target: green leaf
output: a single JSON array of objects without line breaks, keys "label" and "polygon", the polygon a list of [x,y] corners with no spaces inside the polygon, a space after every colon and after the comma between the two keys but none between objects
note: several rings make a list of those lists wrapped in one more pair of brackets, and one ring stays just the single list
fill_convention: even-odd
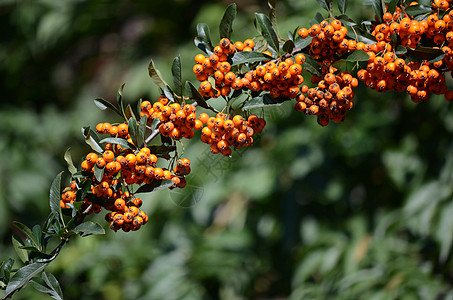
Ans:
[{"label": "green leaf", "polygon": [[136,146],[132,144],[131,144],[126,140],[122,138],[106,138],[102,140],[101,139],[100,143],[108,143],[117,144],[121,146],[121,147],[127,149],[136,149]]},{"label": "green leaf", "polygon": [[120,116],[123,117],[123,116],[119,109],[114,105],[108,101],[104,99],[100,98],[96,98],[94,101],[95,105],[102,110],[104,110],[108,108],[112,110]]},{"label": "green leaf", "polygon": [[354,30],[352,30],[350,26],[346,26],[346,27],[348,30],[347,36],[357,40],[358,42],[362,42],[366,44],[372,44],[377,42],[374,36],[373,36],[367,32],[361,29],[357,26],[354,26]]},{"label": "green leaf", "polygon": [[413,50],[411,49],[407,49],[407,54],[412,58],[415,60],[420,61],[425,60],[428,62],[426,63],[431,63],[439,61],[443,59],[445,55],[445,54],[441,49],[437,49],[429,47],[417,46],[417,48]]},{"label": "green leaf", "polygon": [[271,49],[273,49],[278,55],[279,51],[279,41],[276,33],[269,18],[264,14],[260,13],[255,13],[256,20],[261,32],[261,33]]},{"label": "green leaf", "polygon": [[25,225],[17,221],[13,221],[13,225],[25,234],[28,238],[31,241],[32,245],[38,249],[40,249],[40,243],[36,238],[31,229]]},{"label": "green leaf", "polygon": [[230,38],[233,31],[233,22],[236,16],[237,12],[237,5],[234,3],[229,5],[225,11],[225,12],[220,23],[219,28],[220,39],[225,38],[231,39]]},{"label": "green leaf", "polygon": [[395,12],[396,8],[401,1],[402,0],[391,0],[388,5],[387,12],[391,13],[392,15]]},{"label": "green leaf", "polygon": [[160,123],[160,121],[157,117],[156,119],[154,119],[151,125],[151,130],[153,131],[157,128]]},{"label": "green leaf", "polygon": [[327,12],[331,13],[332,11],[332,1],[330,0],[317,0],[317,1],[321,7],[325,9]]},{"label": "green leaf", "polygon": [[194,43],[196,46],[197,47],[204,52],[209,55],[213,54],[212,50],[207,43],[201,40],[197,37],[194,38]]},{"label": "green leaf", "polygon": [[312,26],[312,25],[321,23],[324,19],[323,15],[321,13],[317,12],[314,18],[309,21],[310,26]]},{"label": "green leaf", "polygon": [[181,58],[182,57],[178,56],[174,58],[171,71],[172,71],[173,80],[175,92],[178,96],[182,96],[182,73]]},{"label": "green leaf", "polygon": [[399,45],[398,45],[395,50],[395,54],[398,55],[402,55],[407,53],[407,48],[403,47],[405,46]]},{"label": "green leaf", "polygon": [[128,120],[128,124],[129,134],[131,138],[135,145],[137,145],[138,144],[137,140],[137,136],[138,130],[137,123],[136,119],[132,118],[129,118]]},{"label": "green leaf", "polygon": [[370,5],[372,6],[375,13],[378,18],[379,22],[382,22],[382,18],[384,13],[383,9],[382,2],[381,0],[370,0],[364,3],[366,5]]},{"label": "green leaf", "polygon": [[1,281],[6,282],[6,283],[10,281],[10,274],[15,262],[15,260],[11,258],[10,258],[7,260],[2,262],[0,266],[0,284],[1,282]]},{"label": "green leaf", "polygon": [[48,294],[51,298],[58,300],[62,300],[62,297],[55,291],[51,288],[47,286],[46,282],[41,278],[34,278],[30,281],[30,285],[38,291],[42,293]]},{"label": "green leaf", "polygon": [[120,114],[126,121],[127,119],[125,115],[123,100],[123,93],[124,87],[126,83],[123,83],[118,90],[117,95],[117,103],[119,107],[121,113]]},{"label": "green leaf", "polygon": [[295,47],[300,49],[302,50],[304,49],[311,44],[313,37],[310,37],[310,36],[304,39],[303,39],[299,36],[297,36],[295,42]]},{"label": "green leaf", "polygon": [[149,184],[147,184],[140,186],[136,192],[137,193],[144,193],[161,190],[165,189],[174,185],[174,182],[171,180],[167,179],[164,179],[160,180],[155,180]]},{"label": "green leaf", "polygon": [[97,223],[91,221],[87,221],[72,229],[72,231],[81,235],[82,236],[86,236],[94,234],[105,234],[105,231],[102,226]]},{"label": "green leaf", "polygon": [[305,70],[309,71],[309,72],[318,76],[321,76],[321,72],[320,71],[321,67],[318,62],[315,61],[310,55],[306,54],[305,55],[306,60],[303,66]]},{"label": "green leaf", "polygon": [[137,119],[130,104],[128,104],[125,111],[125,115],[128,121],[131,118],[135,119],[136,121]]},{"label": "green leaf", "polygon": [[[340,16],[336,18],[340,20],[341,20],[341,21],[343,25],[354,26],[358,24],[352,19],[349,16],[345,15],[340,15]],[[345,0],[347,1],[349,0]]]},{"label": "green leaf", "polygon": [[271,95],[267,93],[253,98],[246,102],[242,109],[247,110],[255,108],[260,108],[270,106],[279,106],[283,103],[281,102],[277,102]]},{"label": "green leaf", "polygon": [[453,218],[451,217],[453,213],[453,203],[451,203],[446,207],[442,207],[439,218],[439,222],[436,234],[437,239],[440,245],[440,250],[439,259],[440,263],[445,263],[450,253],[453,242]]},{"label": "green leaf", "polygon": [[170,87],[168,86],[167,85],[163,91],[164,95],[167,97],[170,102],[175,102],[174,94]]},{"label": "green leaf", "polygon": [[172,145],[168,146],[163,145],[159,146],[149,146],[150,152],[158,156],[161,156],[166,155],[176,150],[176,146]]},{"label": "green leaf", "polygon": [[261,52],[249,51],[250,52],[246,51],[242,52],[236,52],[231,58],[232,62],[232,66],[238,65],[244,63],[249,63],[259,61],[264,61],[272,59],[272,57]]},{"label": "green leaf", "polygon": [[206,101],[203,96],[199,93],[198,89],[189,81],[186,81],[186,92],[188,93],[188,97],[191,99],[195,100],[199,106],[203,108],[212,110],[212,111],[216,112]]},{"label": "green leaf", "polygon": [[42,277],[48,286],[49,287],[56,293],[59,298],[53,298],[56,299],[63,299],[63,294],[60,286],[55,276],[51,273],[45,271],[42,273]]},{"label": "green leaf", "polygon": [[356,50],[348,56],[345,60],[350,62],[367,61],[371,58],[369,56],[365,51],[361,50]]},{"label": "green leaf", "polygon": [[295,47],[295,43],[292,41],[291,40],[287,40],[284,44],[282,48],[285,53],[291,53]]},{"label": "green leaf", "polygon": [[24,263],[28,261],[28,252],[24,249],[18,248],[24,246],[22,242],[15,236],[13,234],[12,239],[12,243],[16,253],[22,262]]},{"label": "green leaf", "polygon": [[416,16],[424,14],[428,14],[432,12],[433,11],[431,7],[426,6],[422,5],[415,5],[407,7],[406,6],[405,12],[411,16]]},{"label": "green leaf", "polygon": [[33,234],[38,242],[39,244],[39,249],[42,249],[42,233],[41,226],[39,225],[34,225],[32,229]]},{"label": "green leaf", "polygon": [[204,23],[200,23],[198,24],[197,25],[197,39],[203,44],[204,44],[211,53],[213,48],[210,36],[210,31],[208,25]]},{"label": "green leaf", "polygon": [[68,170],[70,171],[71,175],[75,175],[73,174],[77,173],[77,169],[74,164],[72,160],[71,152],[71,148],[69,148],[65,151],[64,158],[68,166]]},{"label": "green leaf", "polygon": [[91,130],[89,126],[87,127],[82,127],[82,134],[83,134],[85,138],[85,142],[95,151],[99,153],[102,153],[103,151],[99,144],[99,138],[96,133],[92,130]]},{"label": "green leaf", "polygon": [[95,177],[98,182],[101,182],[104,174],[104,169],[106,168],[99,168],[96,164],[94,167],[94,173]]},{"label": "green leaf", "polygon": [[273,27],[275,30],[278,36],[280,36],[277,22],[276,11],[276,1],[268,1],[268,5],[270,9],[269,14],[269,18]]},{"label": "green leaf", "polygon": [[31,280],[35,276],[45,269],[48,263],[34,263],[25,266],[18,270],[11,279],[9,283],[6,288],[5,294],[5,298],[21,288]]},{"label": "green leaf", "polygon": [[348,2],[348,0],[338,0],[337,3],[339,10],[342,13],[340,14],[345,14],[347,8]]},{"label": "green leaf", "polygon": [[60,172],[54,179],[52,183],[50,188],[49,199],[51,212],[56,216],[58,216],[57,221],[57,223],[59,219],[61,214],[60,200],[61,198],[61,179],[63,172]]},{"label": "green leaf", "polygon": [[168,85],[163,79],[159,70],[155,68],[153,60],[151,59],[148,67],[149,75],[152,80],[156,85],[162,89],[163,89]]},{"label": "green leaf", "polygon": [[138,128],[138,135],[142,141],[145,141],[145,135],[147,120],[147,116],[145,115],[143,115],[140,120]]}]

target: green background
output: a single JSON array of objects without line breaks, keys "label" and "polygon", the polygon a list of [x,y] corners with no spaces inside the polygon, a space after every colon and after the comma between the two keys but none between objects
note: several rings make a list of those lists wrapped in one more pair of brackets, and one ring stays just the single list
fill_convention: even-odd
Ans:
[{"label": "green background", "polygon": [[[440,96],[432,96],[428,103],[413,104],[407,95],[388,92],[381,94],[358,87],[354,105],[343,123],[320,127],[314,118],[295,112],[292,103],[253,112],[265,116],[267,125],[253,147],[234,153],[230,159],[210,154],[208,147],[197,139],[184,142],[184,155],[193,162],[186,189],[156,192],[142,197],[150,222],[139,231],[127,233],[107,231],[107,235],[73,239],[48,268],[59,280],[66,299],[453,299],[452,283],[453,201],[453,113],[451,105]],[[63,155],[69,146],[76,164],[90,149],[83,141],[80,127],[119,120],[112,112],[101,112],[92,102],[97,96],[114,101],[118,87],[126,81],[124,93],[126,103],[136,104],[139,98],[155,101],[159,92],[148,77],[147,65],[151,57],[166,80],[171,83],[170,68],[174,56],[181,55],[184,79],[194,81],[193,58],[199,51],[193,44],[197,23],[208,23],[215,44],[218,40],[218,23],[230,1],[171,1],[37,0],[0,1],[0,260],[15,256],[10,235],[19,233],[10,225],[15,219],[31,226],[42,223],[49,213],[48,192],[54,176],[66,168]],[[277,2],[277,16],[282,36],[299,26],[306,27],[317,11],[324,13],[315,0],[303,1],[289,0]],[[233,41],[258,35],[253,24],[254,12],[269,12],[266,1],[238,1],[238,16],[234,24]],[[347,11],[355,20],[373,18],[372,8],[352,0]],[[27,286],[13,299],[45,299],[49,298]],[[108,227],[101,214],[93,219]]]}]

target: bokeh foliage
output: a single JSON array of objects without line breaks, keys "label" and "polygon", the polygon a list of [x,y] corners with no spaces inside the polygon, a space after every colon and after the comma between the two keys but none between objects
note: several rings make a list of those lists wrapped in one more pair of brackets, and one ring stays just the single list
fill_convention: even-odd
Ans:
[{"label": "bokeh foliage", "polygon": [[[313,119],[294,112],[291,103],[255,112],[266,117],[267,127],[254,147],[236,153],[229,159],[212,155],[204,144],[196,141],[184,142],[185,155],[191,159],[193,167],[186,188],[180,191],[163,191],[144,196],[144,210],[150,213],[150,222],[137,233],[116,233],[72,240],[48,269],[58,278],[67,299],[309,299],[453,299],[452,284],[453,193],[453,110],[441,97],[434,97],[426,104],[413,104],[406,96],[389,92],[382,94],[363,89],[356,92],[357,102],[345,122],[321,128]],[[0,230],[2,259],[14,255],[11,245],[12,221],[18,220],[31,226],[41,222],[48,213],[48,190],[53,177],[64,168],[63,152],[72,146],[74,159],[89,151],[80,133],[80,127],[113,120],[115,115],[98,111],[92,101],[96,96],[112,100],[121,82],[128,81],[124,90],[126,101],[134,104],[139,98],[156,99],[158,92],[147,76],[147,63],[151,57],[168,80],[172,59],[180,53],[185,79],[194,80],[191,70],[196,49],[192,42],[197,22],[208,23],[213,37],[218,37],[218,23],[227,5],[223,2],[201,1],[151,1],[145,2],[86,0],[58,1],[3,1],[0,7],[2,40],[0,50],[1,104],[0,117]],[[320,8],[315,1],[288,1],[277,3],[280,32],[284,33],[298,26],[306,26]],[[238,1],[238,19],[233,28],[233,40],[242,40],[257,34],[253,26],[253,12],[267,12],[266,2]],[[347,13],[356,19],[368,19],[373,15],[372,8],[351,0]],[[29,286],[14,297],[20,299],[47,299]]]}]

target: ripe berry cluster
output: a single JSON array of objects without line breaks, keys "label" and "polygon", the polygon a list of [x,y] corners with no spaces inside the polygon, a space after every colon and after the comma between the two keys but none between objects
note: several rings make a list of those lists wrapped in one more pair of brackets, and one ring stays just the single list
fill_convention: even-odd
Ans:
[{"label": "ripe berry cluster", "polygon": [[202,113],[199,118],[202,123],[207,125],[202,130],[201,139],[204,143],[211,144],[210,149],[213,154],[221,153],[225,156],[231,155],[231,147],[238,149],[244,146],[251,146],[253,143],[253,135],[262,131],[265,125],[265,120],[254,115],[250,115],[246,121],[241,115],[228,116],[223,113],[219,113],[214,117],[210,117],[206,113]]},{"label": "ripe berry cluster", "polygon": [[[115,230],[133,231],[137,230],[148,221],[148,216],[141,210],[142,200],[134,196],[132,189],[133,185],[142,185],[165,179],[171,180],[175,183],[169,188],[183,188],[186,184],[185,175],[190,174],[190,161],[186,158],[177,160],[173,172],[157,166],[158,158],[148,147],[142,147],[136,150],[122,147],[118,144],[106,143],[102,154],[92,152],[86,155],[85,159],[81,164],[82,173],[91,183],[90,188],[85,198],[81,199],[83,203],[81,210],[89,214],[98,213],[104,208],[111,212],[106,215],[106,219],[110,224],[111,229]],[[97,132],[101,134],[109,134],[114,137],[123,139],[132,144],[129,134],[127,124],[112,125],[108,123],[99,123],[96,127]],[[80,188],[75,180],[62,193],[60,204],[62,208],[67,208],[76,201],[76,193]]]}]

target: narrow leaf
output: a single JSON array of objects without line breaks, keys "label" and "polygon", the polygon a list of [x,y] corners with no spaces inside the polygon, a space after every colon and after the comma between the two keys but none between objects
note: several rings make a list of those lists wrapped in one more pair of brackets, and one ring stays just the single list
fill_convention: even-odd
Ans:
[{"label": "narrow leaf", "polygon": [[24,263],[28,261],[28,252],[24,249],[19,248],[24,246],[20,240],[15,236],[13,234],[12,239],[12,243],[16,253],[21,261]]},{"label": "narrow leaf", "polygon": [[169,86],[166,86],[163,91],[164,95],[167,97],[170,102],[175,102],[174,94],[173,92]]},{"label": "narrow leaf", "polygon": [[317,1],[321,7],[325,9],[327,12],[331,13],[331,0],[317,0]]},{"label": "narrow leaf", "polygon": [[152,80],[156,85],[162,89],[163,89],[168,85],[163,79],[159,70],[155,68],[153,60],[151,59],[148,67],[149,75]]},{"label": "narrow leaf", "polygon": [[395,54],[398,55],[402,55],[406,53],[407,53],[407,48],[406,48],[403,46],[402,45],[398,45],[395,50]]},{"label": "narrow leaf", "polygon": [[77,173],[77,169],[74,164],[72,159],[71,152],[71,148],[69,148],[65,151],[64,158],[68,166],[68,170],[70,171],[71,175]]},{"label": "narrow leaf", "polygon": [[315,75],[321,76],[321,72],[320,71],[321,67],[318,62],[315,61],[310,55],[306,54],[305,55],[306,60],[304,64],[304,69]]},{"label": "narrow leaf", "polygon": [[337,2],[339,10],[342,13],[340,14],[345,14],[347,8],[348,2],[348,0],[338,0]]},{"label": "narrow leaf", "polygon": [[46,283],[52,290],[56,292],[56,293],[60,298],[58,299],[63,299],[63,294],[60,286],[55,276],[51,273],[45,271],[42,273],[42,277]]},{"label": "narrow leaf", "polygon": [[207,54],[210,55],[213,53],[212,50],[208,44],[199,38],[197,37],[195,37],[194,40],[194,44],[201,50]]},{"label": "narrow leaf", "polygon": [[125,111],[126,118],[129,120],[131,118],[135,119],[136,121],[137,119],[130,104],[128,104]]},{"label": "narrow leaf", "polygon": [[52,183],[50,188],[49,199],[51,212],[56,216],[58,216],[57,221],[57,223],[60,218],[61,212],[60,202],[61,194],[61,179],[63,172],[60,172],[54,179]]},{"label": "narrow leaf", "polygon": [[98,182],[101,182],[104,174],[104,169],[106,168],[99,168],[96,164],[94,167],[94,173],[95,177]]},{"label": "narrow leaf", "polygon": [[137,121],[133,118],[129,118],[128,121],[128,126],[129,134],[131,138],[135,145],[137,145],[137,132],[138,134]]},{"label": "narrow leaf", "polygon": [[381,0],[372,0],[368,1],[364,4],[369,4],[372,6],[375,13],[380,23],[381,21],[382,23],[383,12],[384,14]]},{"label": "narrow leaf", "polygon": [[405,12],[411,16],[416,16],[424,14],[428,14],[432,12],[433,11],[431,7],[420,5],[412,5],[414,6],[410,6],[405,9]]},{"label": "narrow leaf", "polygon": [[[336,18],[340,20],[341,20],[341,21],[343,25],[354,26],[358,24],[352,19],[348,16],[346,15],[342,15]],[[349,0],[344,0],[347,1]]]},{"label": "narrow leaf", "polygon": [[34,225],[32,229],[33,234],[36,240],[38,241],[39,245],[39,249],[42,249],[42,233],[41,226],[39,225]]},{"label": "narrow leaf", "polygon": [[147,120],[147,116],[145,115],[143,115],[140,120],[140,122],[138,128],[138,135],[143,142],[145,139],[145,135]]},{"label": "narrow leaf", "polygon": [[267,42],[270,48],[272,48],[278,55],[279,51],[279,41],[276,33],[269,18],[264,14],[260,13],[255,13],[256,19],[262,35]]},{"label": "narrow leaf", "polygon": [[39,247],[40,243],[37,240],[33,233],[31,229],[25,225],[17,221],[13,221],[13,225],[24,233],[28,238],[31,241],[32,245],[38,249],[41,247]]},{"label": "narrow leaf", "polygon": [[158,156],[162,156],[170,153],[176,150],[176,146],[172,145],[168,146],[163,145],[159,146],[149,146],[150,152]]},{"label": "narrow leaf", "polygon": [[236,16],[237,12],[237,5],[234,3],[228,6],[224,14],[220,23],[219,28],[220,39],[225,38],[231,39],[230,38],[233,31],[233,22]]},{"label": "narrow leaf", "polygon": [[201,24],[197,24],[197,36],[198,40],[202,41],[207,47],[209,51],[212,51],[213,48],[210,36],[210,31],[208,25],[204,23],[199,23]]},{"label": "narrow leaf", "polygon": [[87,221],[77,226],[73,229],[72,230],[76,233],[80,234],[81,236],[85,236],[95,234],[105,234],[105,231],[102,226],[94,222],[90,221]]},{"label": "narrow leaf", "polygon": [[291,53],[295,47],[295,43],[292,41],[291,40],[287,40],[284,44],[282,48],[285,53]]},{"label": "narrow leaf", "polygon": [[237,52],[231,57],[232,61],[232,66],[233,66],[244,63],[250,63],[258,61],[264,61],[272,59],[273,58],[269,56],[260,52],[250,51],[249,52],[245,51],[246,52]]},{"label": "narrow leaf", "polygon": [[313,37],[308,37],[303,39],[298,36],[297,35],[295,42],[295,47],[302,50],[304,49],[311,44]]},{"label": "narrow leaf", "polygon": [[260,108],[270,106],[279,106],[283,103],[281,102],[277,102],[273,97],[266,93],[259,96],[253,98],[246,102],[242,109],[247,110],[255,108]]},{"label": "narrow leaf", "polygon": [[93,150],[98,152],[102,154],[103,150],[99,145],[99,138],[96,133],[92,130],[91,130],[89,126],[87,127],[82,127],[82,134],[84,135],[85,139],[85,141]]},{"label": "narrow leaf", "polygon": [[391,13],[392,15],[395,12],[397,5],[402,1],[400,0],[391,0],[388,5],[387,12]]},{"label": "narrow leaf", "polygon": [[440,49],[438,49],[427,47],[418,46],[415,50],[407,49],[407,54],[411,56],[414,59],[418,61],[426,60],[429,64],[430,63],[436,62],[442,60],[445,55],[445,53]]},{"label": "narrow leaf", "polygon": [[123,117],[123,116],[118,108],[114,105],[108,101],[104,99],[100,98],[96,98],[94,101],[95,105],[102,110],[104,110],[108,108],[112,110],[120,116]]},{"label": "narrow leaf", "polygon": [[101,139],[100,143],[108,143],[117,144],[121,146],[122,148],[135,149],[136,147],[136,146],[127,142],[127,140],[120,138],[106,138],[102,140]]},{"label": "narrow leaf", "polygon": [[124,108],[123,101],[123,93],[124,87],[126,83],[123,83],[118,90],[117,95],[117,102],[120,112],[121,112],[120,115],[126,120]]},{"label": "narrow leaf", "polygon": [[215,112],[216,112],[206,101],[202,95],[201,95],[197,89],[190,81],[186,81],[186,90],[188,94],[189,98],[195,100],[199,106],[205,108],[205,109],[209,109]]},{"label": "narrow leaf", "polygon": [[59,294],[58,296],[57,292],[47,286],[43,280],[39,278],[35,278],[30,281],[30,285],[38,291],[42,293],[48,294],[51,298],[58,300],[62,300],[63,299]]},{"label": "narrow leaf", "polygon": [[165,189],[175,184],[174,183],[172,180],[166,179],[162,179],[164,180],[155,180],[149,184],[142,185],[136,192],[137,193],[144,193],[161,190]]},{"label": "narrow leaf", "polygon": [[268,5],[270,9],[269,14],[269,18],[273,27],[275,30],[277,34],[277,36],[280,36],[277,22],[276,9],[276,1],[268,1]]},{"label": "narrow leaf", "polygon": [[345,60],[350,62],[367,61],[371,58],[369,56],[365,51],[361,50],[356,50],[348,56]]},{"label": "narrow leaf", "polygon": [[26,284],[35,276],[41,272],[47,265],[47,263],[32,263],[34,264],[27,265],[18,270],[11,279],[9,283],[6,288],[5,297],[10,295],[22,287]]},{"label": "narrow leaf", "polygon": [[182,57],[178,56],[173,60],[171,72],[172,71],[173,80],[175,92],[178,96],[182,96],[182,73],[181,58]]}]

